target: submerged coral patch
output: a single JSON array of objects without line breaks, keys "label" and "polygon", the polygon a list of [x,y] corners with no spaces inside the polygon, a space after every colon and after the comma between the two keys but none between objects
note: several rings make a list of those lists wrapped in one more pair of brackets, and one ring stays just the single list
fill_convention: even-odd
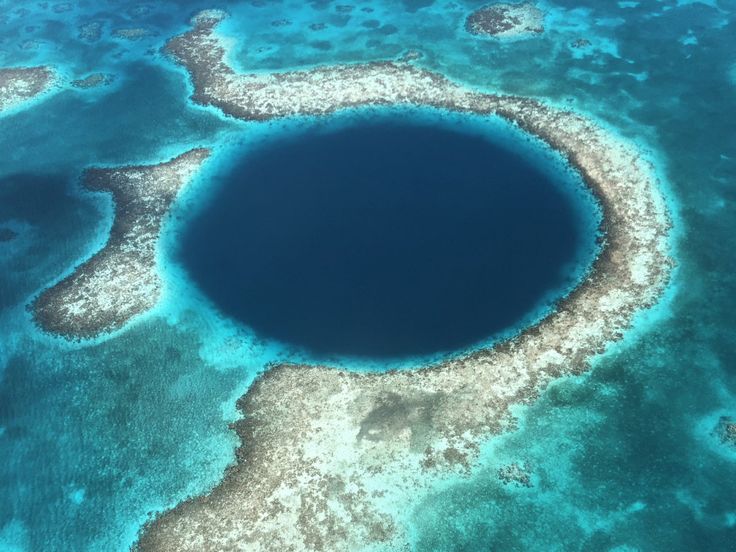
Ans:
[{"label": "submerged coral patch", "polygon": [[100,86],[106,86],[112,83],[114,76],[109,74],[101,73],[94,73],[82,78],[74,80],[70,83],[76,88],[85,89],[94,88]]},{"label": "submerged coral patch", "polygon": [[501,39],[516,38],[521,38],[540,34],[544,32],[544,13],[532,3],[525,2],[516,4],[508,3],[498,3],[483,7],[473,12],[467,17],[465,25],[467,31],[476,35],[493,37]]}]

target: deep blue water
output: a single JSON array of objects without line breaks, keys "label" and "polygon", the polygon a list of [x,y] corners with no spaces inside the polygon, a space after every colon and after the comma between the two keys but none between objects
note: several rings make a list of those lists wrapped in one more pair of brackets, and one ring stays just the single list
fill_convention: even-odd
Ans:
[{"label": "deep blue water", "polygon": [[220,188],[203,213],[187,226],[181,245],[181,260],[194,280],[224,313],[247,324],[259,335],[298,345],[318,355],[336,354],[371,357],[402,357],[463,349],[515,325],[548,296],[561,289],[578,259],[590,251],[593,240],[581,208],[572,203],[582,199],[564,188],[575,184],[526,158],[509,145],[445,125],[424,123],[417,117],[384,117],[331,130],[302,130],[295,136],[273,140],[241,156],[216,185]]},{"label": "deep blue water", "polygon": [[[39,335],[25,309],[35,294],[98,247],[110,223],[104,198],[79,192],[77,181],[84,166],[158,161],[198,144],[218,148],[250,137],[252,128],[191,104],[186,76],[159,53],[165,39],[183,30],[190,15],[200,8],[227,7],[233,16],[222,29],[235,39],[231,59],[243,68],[258,70],[316,63],[385,59],[411,48],[423,51],[422,65],[490,91],[538,97],[594,116],[651,152],[679,211],[675,251],[678,267],[669,300],[649,327],[638,325],[586,375],[557,382],[531,406],[518,409],[519,429],[490,440],[473,472],[416,499],[409,513],[412,549],[421,552],[508,550],[733,552],[736,539],[736,454],[711,435],[720,415],[736,416],[736,147],[736,3],[732,0],[544,1],[546,34],[505,44],[466,35],[462,24],[466,14],[487,0],[366,1],[347,15],[336,10],[343,0],[214,3],[206,0],[148,2],[151,11],[141,15],[139,0],[71,2],[71,11],[55,13],[51,2],[0,0],[0,65],[54,64],[71,80],[99,70],[116,75],[112,86],[87,92],[65,88],[27,111],[0,117],[0,227],[11,227],[19,236],[0,245],[0,551],[127,551],[146,515],[213,487],[232,458],[236,441],[226,425],[236,416],[234,401],[268,362],[293,359],[289,351],[268,346],[200,301],[184,277],[152,316],[101,343],[68,344]],[[497,480],[497,469],[511,462],[529,462],[533,488],[508,487]],[[197,211],[199,196],[211,189],[207,172],[175,215],[185,221]],[[113,37],[115,27],[149,28],[152,35],[134,43]],[[77,37],[80,23],[102,22],[101,40],[91,43]],[[179,265],[163,251],[168,276]],[[592,44],[580,50],[569,45],[581,37]],[[286,18],[292,23],[274,28],[270,22]],[[326,23],[324,30],[311,31],[312,23]]]}]

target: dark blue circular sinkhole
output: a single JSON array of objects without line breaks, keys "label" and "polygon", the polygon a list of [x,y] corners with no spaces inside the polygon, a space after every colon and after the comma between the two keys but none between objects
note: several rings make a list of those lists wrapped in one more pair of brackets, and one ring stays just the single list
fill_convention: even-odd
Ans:
[{"label": "dark blue circular sinkhole", "polygon": [[520,154],[518,138],[512,147],[459,127],[396,116],[330,128],[301,129],[243,154],[224,174],[211,201],[185,229],[179,256],[191,277],[221,311],[251,327],[258,335],[301,347],[316,355],[345,355],[378,358],[415,356],[462,349],[517,326],[545,301],[559,297],[574,278],[573,269],[595,241],[579,199],[561,171],[549,169],[553,161]]}]

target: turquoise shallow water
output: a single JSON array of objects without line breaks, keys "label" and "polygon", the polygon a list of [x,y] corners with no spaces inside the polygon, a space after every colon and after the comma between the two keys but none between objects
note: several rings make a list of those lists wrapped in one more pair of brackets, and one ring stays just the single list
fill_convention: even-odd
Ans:
[{"label": "turquoise shallow water", "polygon": [[[236,440],[226,425],[235,416],[234,401],[268,360],[300,358],[288,348],[263,341],[217,315],[205,298],[189,291],[181,271],[163,251],[169,287],[160,307],[128,330],[95,344],[71,344],[36,333],[24,307],[35,293],[98,247],[109,227],[110,201],[78,190],[77,177],[85,165],[154,162],[193,145],[215,146],[223,164],[245,131],[260,132],[187,102],[190,91],[185,75],[157,52],[166,37],[185,29],[188,17],[201,7],[226,7],[233,15],[222,30],[238,39],[231,60],[242,68],[269,69],[323,62],[364,60],[397,55],[410,47],[424,52],[421,64],[474,86],[507,93],[536,96],[586,112],[639,144],[656,160],[678,212],[677,272],[666,302],[597,364],[591,374],[555,383],[533,406],[516,410],[520,429],[491,441],[483,452],[482,466],[469,477],[448,483],[418,503],[410,515],[415,550],[732,550],[736,537],[736,454],[710,434],[721,415],[736,416],[734,185],[736,178],[736,80],[736,2],[545,2],[548,31],[543,37],[503,44],[471,37],[462,31],[463,16],[481,2],[363,2],[346,15],[329,2],[272,2],[253,4],[74,2],[70,10],[0,0],[0,65],[53,64],[71,79],[99,70],[116,75],[111,86],[85,91],[64,89],[30,109],[0,117],[0,226],[14,228],[19,238],[0,245],[0,550],[125,550],[147,515],[214,486],[232,458]],[[532,470],[532,489],[501,485],[496,476],[499,466],[526,461]],[[203,172],[175,209],[175,217],[191,214],[219,160]],[[77,37],[79,24],[101,22],[101,40],[91,43]],[[151,35],[135,42],[112,36],[114,28],[149,28]],[[578,50],[568,45],[586,37],[592,45]],[[174,223],[166,229],[165,244],[177,238]],[[310,30],[311,23],[326,23],[324,30]]]}]

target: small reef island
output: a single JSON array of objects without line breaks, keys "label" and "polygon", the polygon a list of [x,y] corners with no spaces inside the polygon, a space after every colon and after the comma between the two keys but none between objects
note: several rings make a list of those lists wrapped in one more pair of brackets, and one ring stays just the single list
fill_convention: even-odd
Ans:
[{"label": "small reef island", "polygon": [[0,68],[0,113],[22,104],[35,98],[48,91],[55,82],[55,74],[50,68],[43,66],[37,67],[22,67]]},{"label": "small reef island", "polygon": [[0,227],[0,243],[4,242],[8,242],[13,240],[17,237],[17,233],[13,230],[9,228],[4,228]]},{"label": "small reef island", "polygon": [[94,73],[82,78],[73,80],[71,83],[72,86],[79,89],[86,89],[109,85],[115,79],[112,75],[101,73]]},{"label": "small reef island", "polygon": [[[151,520],[142,530],[136,549],[149,551],[194,550],[405,550],[409,539],[396,511],[410,511],[410,499],[432,488],[434,482],[472,469],[481,446],[489,437],[513,426],[509,406],[530,401],[553,379],[587,370],[591,358],[622,337],[636,313],[656,303],[668,280],[673,263],[668,253],[669,216],[653,166],[634,147],[585,117],[532,99],[477,92],[404,61],[385,61],[274,73],[240,74],[227,65],[225,42],[215,32],[225,13],[209,10],[195,17],[192,30],[169,41],[165,51],[188,71],[194,84],[194,100],[246,121],[264,121],[292,115],[325,115],[358,106],[411,105],[504,118],[563,154],[595,194],[603,211],[604,244],[586,279],[545,318],[507,342],[414,371],[356,373],[324,366],[278,365],[264,372],[237,403],[245,417],[233,426],[242,440],[235,463],[220,484],[205,496],[191,498]],[[40,323],[57,332],[89,336],[121,324],[127,315],[152,305],[156,287],[152,252],[160,218],[173,197],[173,184],[161,187],[152,173],[139,168],[91,172],[91,181],[117,190],[133,179],[147,185],[130,187],[149,199],[137,204],[133,214],[120,207],[110,244],[99,256],[42,297],[35,306]],[[514,464],[498,473],[501,479],[524,487],[533,484],[526,467]],[[160,169],[183,177],[194,170],[206,153],[191,153],[181,170]],[[146,254],[137,256],[129,245],[144,242]],[[142,293],[139,280],[128,275],[131,270],[139,271],[146,285]],[[109,315],[111,305],[124,305],[119,314]],[[168,200],[147,202],[161,192]]]},{"label": "small reef island", "polygon": [[523,38],[544,33],[544,13],[531,2],[517,3],[501,3],[493,4],[480,8],[469,15],[466,20],[465,27],[467,31],[475,35],[506,39]]}]

